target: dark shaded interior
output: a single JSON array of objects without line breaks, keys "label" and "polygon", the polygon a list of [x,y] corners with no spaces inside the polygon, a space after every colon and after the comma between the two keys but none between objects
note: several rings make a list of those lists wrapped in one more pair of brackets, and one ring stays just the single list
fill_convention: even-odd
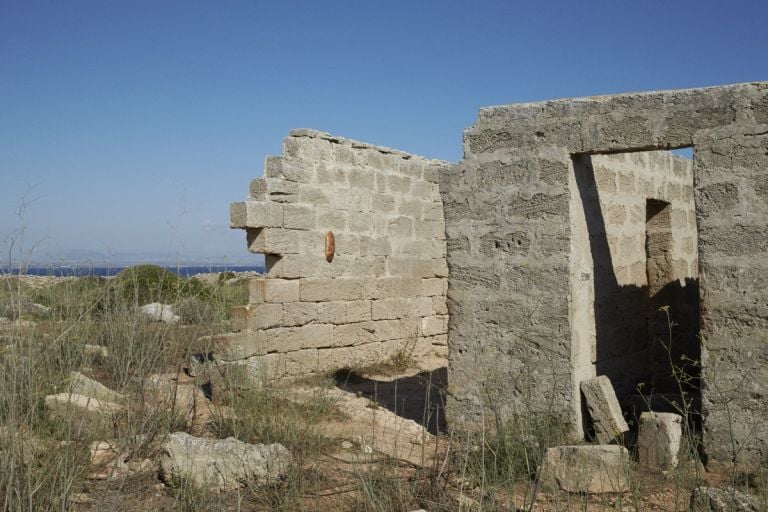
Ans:
[{"label": "dark shaded interior", "polygon": [[700,397],[699,288],[697,279],[686,279],[684,287],[678,280],[671,280],[670,259],[671,235],[668,203],[648,198],[646,205],[646,261],[649,286],[619,285],[615,274],[590,155],[575,155],[573,159],[577,187],[582,201],[593,261],[594,309],[596,336],[596,373],[610,378],[626,417],[630,419],[649,409],[659,412],[687,413],[692,422],[699,423]]}]

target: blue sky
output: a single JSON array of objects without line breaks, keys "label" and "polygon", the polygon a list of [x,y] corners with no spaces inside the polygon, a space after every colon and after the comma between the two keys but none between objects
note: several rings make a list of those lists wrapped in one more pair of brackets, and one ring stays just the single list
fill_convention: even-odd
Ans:
[{"label": "blue sky", "polygon": [[[564,97],[768,80],[768,1],[738,1],[481,1],[293,2],[229,1],[18,1],[0,0],[0,243],[23,226],[28,246],[40,240],[36,258],[57,258],[77,250],[93,250],[111,257],[124,253],[154,253],[176,258],[250,264],[256,258],[247,252],[243,232],[228,229],[228,203],[244,199],[250,179],[261,176],[264,156],[280,153],[281,141],[292,128],[309,127],[449,161],[461,159],[461,130],[473,123],[481,106]],[[23,222],[15,215],[22,202],[27,206]]]}]

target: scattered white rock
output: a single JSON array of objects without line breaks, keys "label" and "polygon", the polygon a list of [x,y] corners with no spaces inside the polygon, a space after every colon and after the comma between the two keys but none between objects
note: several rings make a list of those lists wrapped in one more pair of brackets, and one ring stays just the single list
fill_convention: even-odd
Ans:
[{"label": "scattered white rock", "polygon": [[553,490],[559,489],[574,493],[621,493],[629,489],[628,480],[629,454],[626,448],[616,445],[582,445],[580,446],[560,446],[547,449],[539,471],[540,483],[544,489]]},{"label": "scattered white rock", "polygon": [[68,389],[72,393],[82,395],[94,398],[104,402],[110,402],[119,403],[125,399],[124,395],[114,391],[100,383],[78,372],[74,371],[70,373]]},{"label": "scattered white rock", "polygon": [[283,477],[292,461],[291,453],[281,444],[248,444],[231,437],[223,440],[206,439],[195,437],[183,432],[178,432],[170,435],[163,445],[160,460],[160,475],[168,485],[187,479],[199,487],[222,491],[237,489],[249,483],[265,484],[276,481]]},{"label": "scattered white rock", "polygon": [[179,323],[180,317],[176,315],[171,305],[156,303],[151,303],[139,307],[140,311],[153,321],[161,321],[167,323]]},{"label": "scattered white rock", "polygon": [[109,352],[107,348],[101,345],[85,344],[84,347],[84,354],[93,357],[97,356],[104,358],[108,357]]},{"label": "scattered white rock", "polygon": [[654,469],[668,471],[677,467],[682,435],[682,416],[672,413],[643,412],[640,417],[639,432],[637,444],[639,461],[641,465]]},{"label": "scattered white rock", "polygon": [[758,512],[761,510],[760,505],[756,499],[735,489],[731,488],[698,487],[693,490],[690,503],[690,512]]},{"label": "scattered white rock", "polygon": [[457,498],[457,503],[459,512],[479,512],[481,509],[480,503],[478,501],[463,494],[460,494]]},{"label": "scattered white rock", "polygon": [[62,393],[45,397],[45,406],[51,419],[70,423],[74,433],[78,435],[85,430],[91,430],[108,428],[113,425],[115,415],[124,409],[121,405],[110,402],[102,401],[96,398],[73,393]]},{"label": "scattered white rock", "polygon": [[91,463],[92,465],[99,466],[113,463],[118,458],[118,450],[114,443],[107,441],[96,441],[90,444]]},{"label": "scattered white rock", "polygon": [[29,305],[29,311],[34,314],[41,316],[46,316],[50,313],[51,309],[50,307],[37,303],[33,303]]},{"label": "scattered white rock", "polygon": [[167,373],[150,375],[146,380],[144,386],[145,398],[155,407],[170,410],[185,421],[189,426],[200,426],[211,418],[210,402],[200,388],[194,384],[183,384],[179,383],[177,374]]}]

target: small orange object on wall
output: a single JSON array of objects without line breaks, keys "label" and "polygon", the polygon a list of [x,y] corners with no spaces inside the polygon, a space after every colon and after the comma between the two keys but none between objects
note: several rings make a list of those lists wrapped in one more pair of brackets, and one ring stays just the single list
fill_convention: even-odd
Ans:
[{"label": "small orange object on wall", "polygon": [[326,246],[325,253],[326,259],[329,263],[333,260],[335,253],[335,237],[332,231],[329,231],[326,235]]}]

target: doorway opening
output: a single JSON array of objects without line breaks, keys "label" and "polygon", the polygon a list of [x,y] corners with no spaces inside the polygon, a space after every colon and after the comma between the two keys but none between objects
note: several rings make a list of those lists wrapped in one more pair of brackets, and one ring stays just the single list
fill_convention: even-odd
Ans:
[{"label": "doorway opening", "polygon": [[614,154],[574,155],[570,192],[571,256],[570,270],[571,292],[572,355],[575,390],[581,380],[601,375],[609,377],[626,417],[631,418],[644,410],[679,412],[684,400],[695,411],[699,411],[699,311],[697,233],[693,192],[693,159],[666,150]]}]

